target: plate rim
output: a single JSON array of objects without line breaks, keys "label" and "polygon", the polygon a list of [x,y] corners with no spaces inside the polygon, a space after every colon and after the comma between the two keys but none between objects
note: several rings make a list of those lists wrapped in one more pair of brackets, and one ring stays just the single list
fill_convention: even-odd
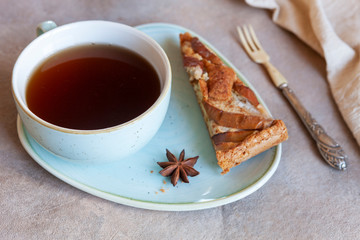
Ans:
[{"label": "plate rim", "polygon": [[[20,141],[27,153],[42,167],[57,178],[80,190],[101,198],[117,203],[133,207],[151,210],[168,211],[189,211],[213,208],[237,201],[253,193],[263,186],[274,174],[280,162],[282,150],[282,144],[275,146],[274,156],[269,167],[260,178],[255,181],[241,190],[219,198],[202,202],[169,203],[155,202],[137,199],[121,196],[117,194],[106,192],[75,180],[58,171],[41,158],[33,148],[25,132],[25,129],[19,116],[17,116],[17,130]],[[213,46],[200,36],[192,31],[178,25],[166,23],[148,23],[134,27],[140,30],[143,28],[148,27],[159,28],[164,27],[171,28],[175,28],[183,32],[187,31],[195,35],[218,54],[230,67],[232,67],[242,80],[253,89],[256,95],[269,113],[270,112],[261,97],[238,69],[215,48]]]}]

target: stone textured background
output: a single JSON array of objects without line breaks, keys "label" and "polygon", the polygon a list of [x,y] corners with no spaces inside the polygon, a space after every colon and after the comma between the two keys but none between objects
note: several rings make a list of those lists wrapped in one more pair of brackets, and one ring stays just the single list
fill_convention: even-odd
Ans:
[{"label": "stone textured background", "polygon": [[[71,1],[33,0],[20,0],[16,1],[0,0],[0,131],[0,239],[360,239],[360,166],[359,149],[336,108],[327,85],[324,60],[294,36],[273,24],[269,12],[249,7],[241,0],[197,0],[191,1],[165,0],[106,0],[102,1],[88,0]],[[11,94],[11,72],[16,59],[20,52],[35,36],[35,28],[38,23],[47,19],[55,20],[59,25],[76,21],[100,19],[119,22],[134,26],[145,23],[162,22],[178,24],[195,31],[206,39],[221,52],[246,76],[262,97],[275,117],[282,118],[288,126],[290,138],[283,145],[283,155],[279,166],[273,177],[260,189],[246,198],[224,206],[206,210],[187,212],[167,212],[144,210],[113,203],[85,193],[59,180],[40,167],[23,149],[18,139],[16,129],[16,110]],[[306,107],[331,135],[342,144],[349,157],[348,170],[340,173],[326,165],[321,158],[310,136],[280,92],[273,86],[263,69],[248,58],[237,42],[235,27],[250,22],[254,27],[265,48],[272,58],[272,62],[279,68]]]}]

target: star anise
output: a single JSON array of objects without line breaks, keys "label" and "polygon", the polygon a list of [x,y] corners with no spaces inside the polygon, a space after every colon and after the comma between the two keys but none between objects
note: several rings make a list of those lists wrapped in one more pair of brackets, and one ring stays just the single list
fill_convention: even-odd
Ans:
[{"label": "star anise", "polygon": [[182,150],[178,159],[167,149],[166,148],[166,153],[167,159],[170,161],[166,162],[156,162],[164,169],[159,172],[161,175],[166,177],[171,175],[171,183],[172,183],[174,187],[177,183],[179,179],[179,177],[181,178],[183,182],[189,183],[188,176],[194,177],[195,176],[199,174],[199,172],[192,167],[196,164],[196,163],[199,156],[194,157],[190,158],[184,160],[185,152],[185,150]]}]

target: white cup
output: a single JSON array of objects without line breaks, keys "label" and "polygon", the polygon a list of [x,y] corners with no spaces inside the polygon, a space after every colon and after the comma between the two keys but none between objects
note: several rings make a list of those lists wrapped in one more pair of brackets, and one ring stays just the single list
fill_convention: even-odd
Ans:
[{"label": "white cup", "polygon": [[[137,151],[147,144],[160,128],[168,108],[171,90],[171,70],[169,61],[163,49],[151,38],[137,29],[118,23],[103,21],[85,21],[68,24],[58,27],[51,21],[41,25],[53,29],[44,33],[33,41],[22,51],[15,64],[12,77],[12,91],[19,115],[26,129],[33,138],[47,150],[63,158],[76,161],[97,162],[104,162],[118,160]],[[77,130],[60,127],[45,121],[34,114],[27,106],[25,95],[28,82],[33,70],[48,57],[62,50],[72,47],[91,43],[108,44],[127,48],[138,53],[150,62],[155,69],[160,79],[161,91],[160,95],[154,104],[146,111],[137,117],[125,123],[112,127],[96,130]]]}]

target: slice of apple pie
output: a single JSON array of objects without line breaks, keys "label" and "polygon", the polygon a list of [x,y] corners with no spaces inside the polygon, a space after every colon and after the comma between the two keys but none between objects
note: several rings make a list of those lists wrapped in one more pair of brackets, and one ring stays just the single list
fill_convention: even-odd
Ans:
[{"label": "slice of apple pie", "polygon": [[215,150],[218,164],[223,169],[222,174],[229,172],[230,168],[238,165],[244,161],[286,140],[288,136],[286,127],[282,120],[273,119],[258,100],[253,91],[242,82],[236,74],[233,69],[224,64],[220,58],[197,38],[188,33],[180,34],[180,43],[183,60],[183,64],[189,76],[190,82],[195,92]]}]

